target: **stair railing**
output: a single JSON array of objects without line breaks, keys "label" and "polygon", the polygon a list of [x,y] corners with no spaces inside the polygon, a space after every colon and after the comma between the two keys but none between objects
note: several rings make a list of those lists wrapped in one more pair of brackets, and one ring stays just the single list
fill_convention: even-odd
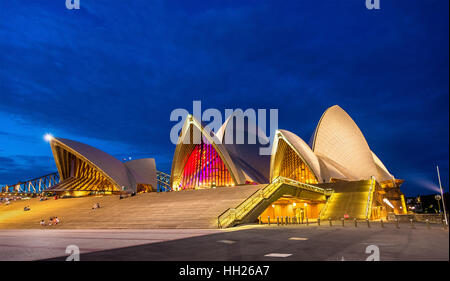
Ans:
[{"label": "stair railing", "polygon": [[325,189],[315,186],[309,184],[303,183],[293,180],[279,176],[269,184],[263,188],[256,191],[242,202],[235,208],[231,209],[231,207],[218,216],[218,228],[225,228],[229,226],[234,222],[241,219],[246,215],[258,204],[263,200],[270,197],[282,184],[286,184],[302,188],[311,191],[321,193],[325,195],[332,194],[332,189]]},{"label": "stair railing", "polygon": [[370,218],[370,214],[373,197],[374,188],[375,184],[375,179],[372,175],[371,179],[371,183],[368,196],[365,214],[366,219],[368,219]]}]

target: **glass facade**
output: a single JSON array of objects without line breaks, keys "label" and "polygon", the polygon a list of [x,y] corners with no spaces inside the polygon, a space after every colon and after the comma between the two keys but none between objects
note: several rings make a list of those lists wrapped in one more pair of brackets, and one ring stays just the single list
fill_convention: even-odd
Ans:
[{"label": "glass facade", "polygon": [[316,178],[299,156],[284,140],[279,140],[278,148],[277,152],[279,161],[278,175],[275,176],[280,176],[295,180],[301,182],[311,184],[317,184],[318,182]]},{"label": "glass facade", "polygon": [[184,168],[179,188],[182,189],[190,189],[220,186],[230,186],[234,185],[231,175],[224,163],[212,145],[202,141],[202,143],[196,145],[189,156]]},{"label": "glass facade", "polygon": [[62,147],[56,145],[55,151],[60,167],[60,171],[61,181],[56,188],[57,190],[74,191],[105,191],[109,192],[118,191],[118,188],[112,183],[100,172],[93,166]]}]

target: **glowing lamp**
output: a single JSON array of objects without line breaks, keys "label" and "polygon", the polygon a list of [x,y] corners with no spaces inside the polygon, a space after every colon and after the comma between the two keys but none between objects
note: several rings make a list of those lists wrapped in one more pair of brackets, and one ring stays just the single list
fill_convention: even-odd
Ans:
[{"label": "glowing lamp", "polygon": [[[384,202],[389,206],[394,209],[394,207],[390,201],[386,198],[384,198],[383,201]],[[402,207],[399,208],[402,209]]]},{"label": "glowing lamp", "polygon": [[48,142],[49,142],[53,139],[53,135],[52,135],[48,133],[44,135],[44,140]]}]

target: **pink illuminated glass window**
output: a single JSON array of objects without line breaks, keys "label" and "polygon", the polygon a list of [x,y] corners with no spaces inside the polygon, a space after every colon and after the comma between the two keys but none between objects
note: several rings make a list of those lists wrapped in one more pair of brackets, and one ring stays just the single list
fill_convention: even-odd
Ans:
[{"label": "pink illuminated glass window", "polygon": [[189,156],[183,171],[182,181],[180,185],[181,189],[191,189],[218,186],[231,186],[233,182],[231,175],[224,163],[212,145],[207,143],[202,143],[195,146],[192,152]]}]

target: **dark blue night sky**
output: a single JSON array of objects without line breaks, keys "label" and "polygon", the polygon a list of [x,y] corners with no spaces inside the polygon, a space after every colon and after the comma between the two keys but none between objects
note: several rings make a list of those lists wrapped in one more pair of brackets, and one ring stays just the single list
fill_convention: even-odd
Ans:
[{"label": "dark blue night sky", "polygon": [[169,138],[170,128],[175,124],[169,120],[170,112],[178,107],[192,110],[192,100],[201,100],[203,108],[216,108],[222,111],[226,108],[279,108],[279,127],[293,132],[308,141],[323,111],[336,103],[349,113],[364,133],[371,148],[397,178],[407,179],[402,189],[407,195],[426,194],[437,184],[436,165],[440,165],[444,184],[448,191],[449,151],[449,0],[381,0],[381,10],[366,10],[365,0],[225,1],[81,0],[81,10],[66,10],[64,0],[1,0],[0,5],[0,184],[9,184],[56,171],[49,145],[42,139],[45,133],[85,142],[118,157],[155,157],[158,169],[169,173],[174,147]]}]

